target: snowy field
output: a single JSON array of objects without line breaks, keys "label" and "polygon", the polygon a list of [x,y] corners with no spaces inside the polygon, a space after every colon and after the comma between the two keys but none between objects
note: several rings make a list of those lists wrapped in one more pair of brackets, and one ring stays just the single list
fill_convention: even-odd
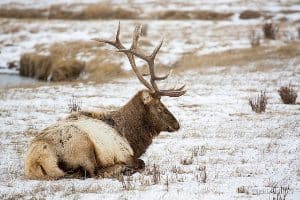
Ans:
[{"label": "snowy field", "polygon": [[[179,74],[182,81],[187,83],[188,93],[180,98],[168,98],[162,99],[168,107],[181,122],[181,129],[174,133],[162,133],[154,142],[142,158],[146,164],[146,170],[131,177],[125,177],[125,185],[114,179],[88,179],[84,180],[66,179],[55,181],[42,181],[26,180],[24,176],[24,155],[28,145],[33,137],[37,134],[36,130],[40,130],[68,115],[68,102],[74,95],[80,103],[83,109],[113,109],[126,103],[138,90],[142,88],[135,78],[117,80],[103,85],[81,84],[51,85],[25,89],[21,88],[1,89],[0,104],[0,124],[1,155],[0,159],[1,199],[31,198],[62,199],[269,199],[283,194],[281,187],[285,189],[289,187],[287,199],[299,199],[300,195],[299,169],[300,165],[300,105],[283,105],[276,91],[283,83],[294,82],[299,89],[300,71],[299,59],[298,64],[290,63],[286,66],[266,71],[253,71],[246,68],[212,68],[205,72],[195,70]],[[259,88],[266,89],[269,100],[266,113],[258,114],[252,112],[248,103],[248,98],[256,95]],[[205,184],[201,177],[205,166],[207,177]],[[159,167],[159,180],[156,180],[157,174],[154,169],[154,165]]]},{"label": "snowy field", "polygon": [[[191,20],[121,20],[121,37],[126,46],[130,45],[132,32],[137,23],[148,24],[148,33],[144,40],[143,50],[151,51],[163,37],[165,42],[157,58],[159,63],[173,65],[184,55],[201,56],[228,50],[251,48],[248,37],[251,30],[256,30],[261,36],[264,19],[240,20],[237,15],[243,10],[248,9],[272,12],[275,20],[286,16],[287,21],[278,22],[280,28],[278,40],[261,40],[261,44],[272,56],[262,61],[251,58],[237,65],[195,67],[186,69],[181,65],[164,85],[185,83],[188,91],[184,96],[177,98],[164,97],[162,100],[181,123],[181,129],[173,133],[162,132],[142,157],[146,164],[146,170],[129,177],[124,176],[124,181],[113,179],[65,179],[54,181],[43,181],[29,180],[24,177],[24,156],[32,139],[43,129],[70,114],[68,103],[75,97],[83,110],[113,110],[125,104],[139,89],[144,89],[135,77],[119,78],[103,84],[73,82],[53,83],[44,83],[28,81],[29,85],[4,87],[0,79],[0,199],[190,199],[225,200],[238,199],[299,200],[300,194],[300,55],[282,57],[277,54],[271,54],[274,49],[284,46],[299,44],[297,29],[300,24],[300,2],[295,0],[268,1],[230,0],[174,1],[168,5],[162,1],[143,0],[113,0],[112,4],[134,5],[136,9],[141,8],[147,13],[154,10],[191,9],[203,9],[236,13],[228,20],[213,21]],[[112,38],[119,20],[98,20],[78,21],[74,20],[10,19],[0,18],[0,74],[5,73],[7,77],[18,72],[16,68],[9,69],[9,63],[18,62],[22,54],[36,50],[41,46],[48,47],[55,42],[89,40],[95,37]],[[52,6],[54,1],[44,0],[16,1],[1,0],[0,7],[45,8]],[[282,103],[277,91],[280,87],[291,82],[298,91],[297,105],[286,105]],[[248,103],[248,99],[257,95],[260,90],[266,90],[268,101],[266,112],[259,115],[252,111]],[[118,55],[116,59],[122,59],[124,71],[131,68],[124,56]],[[75,0],[59,0],[56,4],[76,4],[82,2]],[[282,10],[294,11],[283,15]],[[87,59],[86,56],[78,55],[78,59]],[[85,3],[95,3],[97,0],[90,0]],[[103,49],[113,49],[104,45]]]}]

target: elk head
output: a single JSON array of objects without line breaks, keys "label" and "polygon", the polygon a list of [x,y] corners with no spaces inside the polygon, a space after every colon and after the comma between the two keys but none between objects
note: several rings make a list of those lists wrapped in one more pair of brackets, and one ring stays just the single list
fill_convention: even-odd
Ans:
[{"label": "elk head", "polygon": [[[178,97],[186,93],[184,89],[184,84],[181,88],[163,89],[159,89],[155,81],[161,81],[166,79],[170,75],[170,71],[166,76],[159,76],[155,74],[154,63],[155,57],[160,49],[162,45],[163,41],[160,42],[150,55],[146,55],[140,51],[137,47],[138,41],[141,31],[141,25],[136,26],[134,31],[132,43],[130,48],[126,49],[121,42],[119,38],[120,32],[120,23],[119,23],[115,39],[114,41],[99,39],[92,39],[95,41],[109,44],[113,46],[118,49],[118,52],[123,52],[128,58],[132,68],[140,82],[149,90],[143,90],[138,93],[141,97],[144,107],[146,111],[146,119],[149,124],[157,130],[162,131],[168,131],[170,132],[178,130],[180,127],[178,122],[172,114],[164,105],[161,101],[161,96]],[[148,64],[149,72],[148,74],[144,75],[141,74],[138,69],[135,62],[135,56],[143,60]],[[148,81],[142,76],[147,76],[150,75],[150,81]]]}]

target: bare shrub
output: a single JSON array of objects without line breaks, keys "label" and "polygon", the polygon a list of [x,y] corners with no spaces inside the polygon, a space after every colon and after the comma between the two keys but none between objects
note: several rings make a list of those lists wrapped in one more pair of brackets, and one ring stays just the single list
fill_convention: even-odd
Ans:
[{"label": "bare shrub", "polygon": [[255,30],[251,30],[250,34],[249,35],[249,40],[252,47],[255,47],[260,46],[260,41],[261,37],[260,36]]},{"label": "bare shrub", "polygon": [[150,168],[145,169],[145,173],[146,175],[150,175],[151,177],[151,182],[152,184],[156,184],[160,183],[161,179],[161,173],[160,169],[158,165],[155,164]]},{"label": "bare shrub", "polygon": [[183,165],[189,165],[193,164],[193,158],[191,157],[187,158],[184,158],[180,160],[180,163]]},{"label": "bare shrub", "polygon": [[131,183],[132,181],[130,177],[131,176],[128,176],[120,175],[119,181],[120,180],[122,184],[122,188],[125,190],[133,190],[134,188],[133,184]]},{"label": "bare shrub", "polygon": [[271,39],[275,40],[276,38],[276,36],[279,30],[279,26],[278,25],[273,23],[274,22],[268,22],[264,24],[262,28],[264,33],[265,38],[270,39]]},{"label": "bare shrub", "polygon": [[203,144],[200,148],[199,146],[193,148],[192,152],[192,156],[195,157],[200,156],[204,156],[206,152],[206,148]]},{"label": "bare shrub", "polygon": [[81,108],[82,102],[78,100],[75,96],[71,96],[73,97],[69,100],[68,108],[69,106],[69,111],[72,112],[77,112],[81,111]]},{"label": "bare shrub", "polygon": [[197,182],[198,181],[204,183],[208,182],[207,181],[207,179],[206,166],[199,166],[197,170],[200,172],[196,175]]},{"label": "bare shrub", "polygon": [[282,186],[278,187],[277,184],[276,184],[272,186],[270,192],[272,195],[273,193],[272,199],[275,200],[286,200],[287,196],[290,191],[290,190],[289,186]]},{"label": "bare shrub", "polygon": [[241,186],[237,188],[237,193],[240,193],[249,194],[249,191],[245,186]]},{"label": "bare shrub", "polygon": [[242,12],[241,13],[239,17],[241,19],[252,19],[261,17],[261,13],[258,11],[248,10],[246,10]]},{"label": "bare shrub", "polygon": [[261,91],[260,94],[257,95],[257,97],[249,99],[249,104],[254,112],[259,113],[265,112],[266,108],[267,102],[266,92],[265,91]]},{"label": "bare shrub", "polygon": [[287,85],[289,86],[284,86],[280,87],[280,90],[279,88],[278,92],[284,104],[295,104],[296,102],[297,97],[297,93],[295,89],[293,88],[291,84]]}]

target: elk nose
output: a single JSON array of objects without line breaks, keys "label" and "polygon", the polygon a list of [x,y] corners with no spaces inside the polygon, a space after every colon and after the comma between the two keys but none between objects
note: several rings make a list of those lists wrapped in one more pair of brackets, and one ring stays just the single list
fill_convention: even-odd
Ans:
[{"label": "elk nose", "polygon": [[174,127],[177,131],[180,127],[180,126],[178,122],[174,124],[176,125]]},{"label": "elk nose", "polygon": [[174,123],[169,126],[168,126],[167,130],[168,132],[172,132],[177,131],[180,127],[179,123],[177,122]]}]

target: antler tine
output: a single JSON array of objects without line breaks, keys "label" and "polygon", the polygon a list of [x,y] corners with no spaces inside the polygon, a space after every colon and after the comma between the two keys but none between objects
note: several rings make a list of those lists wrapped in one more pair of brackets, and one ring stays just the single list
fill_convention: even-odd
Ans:
[{"label": "antler tine", "polygon": [[120,49],[119,52],[130,53],[144,60],[148,63],[150,75],[150,82],[154,90],[154,92],[161,96],[165,96],[176,97],[183,95],[187,91],[183,90],[185,86],[184,84],[182,87],[176,89],[160,90],[157,85],[155,81],[159,81],[164,80],[169,77],[170,73],[171,75],[171,69],[168,74],[165,75],[160,77],[155,74],[154,63],[155,58],[161,47],[163,43],[163,40],[157,45],[153,51],[150,56],[148,56],[141,52],[137,47],[140,31],[140,26],[136,26],[133,37],[133,41],[132,45],[130,49]]},{"label": "antler tine", "polygon": [[137,46],[140,34],[141,26],[142,25],[137,25],[135,28],[133,36],[132,44],[130,48],[130,50],[134,50],[137,49]]},{"label": "antler tine", "polygon": [[[119,22],[117,31],[115,39],[115,41],[106,40],[102,39],[91,39],[98,42],[106,43],[111,45],[118,49],[118,52],[124,52],[126,55],[131,65],[133,70],[137,76],[140,82],[148,88],[149,90],[154,91],[153,87],[145,80],[138,70],[136,66],[135,60],[132,52],[127,50],[122,44],[119,38],[120,32],[120,22]],[[136,47],[139,35],[139,30],[137,26],[136,29],[134,33],[134,35],[132,47]]]},{"label": "antler tine", "polygon": [[159,94],[162,96],[177,97],[184,95],[186,92],[186,90],[182,90],[184,91],[164,91]]},{"label": "antler tine", "polygon": [[162,92],[175,91],[183,91],[184,87],[185,89],[185,84],[179,88],[175,89],[176,88],[172,89],[164,90],[159,90]]},{"label": "antler tine", "polygon": [[103,39],[93,38],[92,40],[102,43],[106,43],[111,45],[117,48],[118,49],[125,49],[125,48],[120,41],[119,37],[120,33],[120,23],[119,21],[118,26],[117,32],[115,37],[115,41],[107,40]]},{"label": "antler tine", "polygon": [[[160,77],[155,74],[154,66],[154,62],[155,58],[163,43],[163,40],[157,45],[150,56],[148,56],[141,52],[137,47],[141,29],[141,26],[139,25],[136,26],[133,34],[133,38],[132,43],[130,49],[126,49],[122,44],[120,41],[119,37],[120,33],[120,22],[119,22],[117,31],[115,39],[115,41],[106,40],[100,39],[93,39],[94,41],[106,43],[111,45],[117,48],[118,52],[122,52],[125,53],[128,58],[133,70],[142,84],[146,87],[151,91],[156,93],[159,96],[163,96],[178,97],[186,93],[184,89],[185,85],[179,88],[175,89],[160,90],[157,85],[155,81],[159,81],[168,78],[171,73],[171,71],[169,71],[169,73],[165,75]],[[147,62],[149,67],[150,77],[150,83],[145,80],[147,79],[144,79],[142,74],[138,70],[136,65],[134,56],[136,56]]]}]

